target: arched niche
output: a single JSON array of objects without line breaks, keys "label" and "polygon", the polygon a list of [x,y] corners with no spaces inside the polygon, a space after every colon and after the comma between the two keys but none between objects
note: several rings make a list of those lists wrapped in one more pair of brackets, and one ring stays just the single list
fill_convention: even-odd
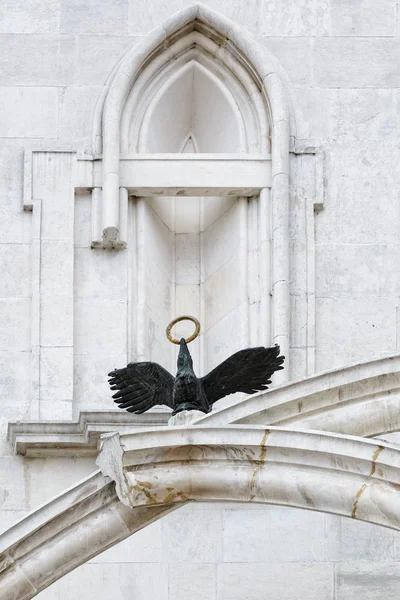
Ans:
[{"label": "arched niche", "polygon": [[289,136],[291,127],[287,97],[279,65],[246,31],[199,3],[178,13],[152,32],[124,57],[111,76],[97,106],[94,123],[94,153],[102,157],[102,186],[94,190],[93,247],[116,248],[130,246],[133,264],[131,354],[133,359],[152,358],[173,369],[173,351],[164,339],[164,327],[171,318],[183,313],[197,315],[203,326],[203,334],[193,350],[196,363],[205,371],[215,362],[243,346],[278,343],[287,357],[286,368],[281,378],[289,378],[289,249],[288,216]]},{"label": "arched niche", "polygon": [[[223,152],[228,153],[245,152],[247,148],[246,131],[242,116],[230,93],[217,77],[195,60],[190,60],[172,77],[166,82],[150,104],[142,122],[137,142],[133,139],[128,149],[146,153],[166,153],[181,152],[185,149],[187,140],[191,138],[194,146],[189,150],[205,153]],[[136,124],[132,119],[132,128]]]}]

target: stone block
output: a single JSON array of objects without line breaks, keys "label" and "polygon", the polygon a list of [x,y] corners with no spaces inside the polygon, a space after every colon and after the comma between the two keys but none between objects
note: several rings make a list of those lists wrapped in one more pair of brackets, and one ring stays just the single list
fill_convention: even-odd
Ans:
[{"label": "stone block", "polygon": [[42,345],[47,347],[56,346],[73,346],[73,332],[72,328],[73,318],[73,296],[60,293],[56,293],[52,296],[42,296],[40,304],[40,323],[41,333],[40,340]]},{"label": "stone block", "polygon": [[278,0],[269,1],[267,0],[262,0],[259,17],[258,31],[263,35],[270,36],[320,36],[329,35],[330,31],[330,3],[326,0],[304,0],[300,2],[292,0],[283,4]]},{"label": "stone block", "polygon": [[200,237],[199,233],[193,233],[189,234],[177,234],[175,238],[175,254],[176,252],[175,275],[176,283],[181,284],[199,284],[200,280]]},{"label": "stone block", "polygon": [[332,35],[337,36],[396,36],[396,0],[382,0],[378,3],[373,0],[359,0],[357,3],[352,0],[332,0],[331,5],[331,17]]},{"label": "stone block", "polygon": [[393,38],[369,38],[323,37],[315,39],[314,50],[314,74],[315,84],[320,87],[337,88],[395,88],[400,86],[400,71],[398,67],[398,56],[400,44],[400,40]]},{"label": "stone block", "polygon": [[25,516],[26,512],[25,510],[0,510],[0,534],[4,531],[15,524],[16,522],[20,520]]},{"label": "stone block", "polygon": [[207,330],[214,326],[219,320],[238,307],[242,297],[240,286],[237,284],[239,275],[237,265],[237,258],[232,258],[208,278],[205,284],[205,300],[207,307],[205,327]]},{"label": "stone block", "polygon": [[77,299],[75,302],[74,341],[75,352],[79,354],[83,354],[87,353],[98,357],[108,355],[121,355],[126,349],[126,301],[117,301],[105,299],[98,299],[94,300],[86,299]]},{"label": "stone block", "polygon": [[[52,399],[45,398],[40,400],[40,416],[41,420],[52,421],[70,421],[72,417],[73,411],[73,405],[72,398],[65,400],[57,397]],[[68,393],[72,396],[72,390]],[[43,397],[47,394],[42,394]],[[72,364],[72,358],[71,361]]]},{"label": "stone block", "polygon": [[118,410],[111,397],[111,393],[108,384],[108,379],[107,374],[115,368],[122,368],[128,363],[126,352],[119,355],[113,355],[111,354],[99,356],[95,354],[74,354],[74,416],[78,418],[80,410],[91,409],[97,410],[104,409],[113,410],[114,408]]},{"label": "stone block", "polygon": [[291,294],[290,300],[291,320],[292,326],[290,332],[290,345],[294,347],[300,347],[305,348],[308,344],[308,296],[304,293],[299,292]]},{"label": "stone block", "polygon": [[[292,37],[267,37],[260,39],[274,57],[278,59],[287,73],[293,85],[305,85],[309,86],[311,83],[311,58],[312,54],[311,47],[311,38],[301,37],[302,38]],[[302,92],[297,95],[300,96]]]},{"label": "stone block", "polygon": [[304,378],[308,375],[314,374],[308,371],[308,354],[314,349],[290,347],[290,379],[294,381]]},{"label": "stone block", "polygon": [[159,197],[155,196],[153,197],[146,197],[146,202],[158,216],[165,225],[172,231],[176,231],[175,224],[175,198],[169,197]]},{"label": "stone block", "polygon": [[80,596],[86,597],[107,598],[111,597],[117,600],[148,600],[152,598],[159,600],[168,600],[168,570],[167,565],[157,565],[143,563],[139,565],[127,564],[123,565],[101,564],[93,564],[89,563],[81,566],[38,595],[39,600],[64,600],[67,596],[72,598]]},{"label": "stone block", "polygon": [[400,563],[391,561],[374,561],[370,562],[345,562],[337,564],[336,569],[335,581],[336,595],[336,600],[358,600],[362,598],[365,600],[382,600],[383,596],[387,600],[397,600],[400,587]]},{"label": "stone block", "polygon": [[[2,224],[2,244],[17,244],[26,245],[31,243],[31,225],[32,215],[20,209],[18,210],[4,206],[0,208],[0,221]],[[2,202],[4,198],[2,195]]]},{"label": "stone block", "polygon": [[30,330],[31,302],[29,298],[14,298],[10,299],[0,299],[0,346],[2,351],[26,352],[30,350],[31,341]]},{"label": "stone block", "polygon": [[167,274],[170,273],[172,266],[174,242],[174,237],[171,232],[154,211],[150,207],[146,202],[145,207],[143,223],[144,233],[144,248],[146,261],[151,260],[163,271]]},{"label": "stone block", "polygon": [[76,42],[74,37],[64,37],[37,35],[3,35],[0,39],[0,67],[2,74],[2,85],[35,86],[48,86],[67,85],[73,83],[75,75]]},{"label": "stone block", "polygon": [[3,510],[26,510],[27,506],[26,489],[26,485],[24,477],[24,466],[23,459],[19,457],[6,456],[8,457],[0,457],[0,508]]},{"label": "stone block", "polygon": [[61,0],[61,34],[68,34],[78,35],[87,34],[103,34],[107,35],[127,33],[128,7],[128,0],[112,0],[105,2],[101,0],[90,0],[83,3],[79,0]]},{"label": "stone block", "polygon": [[341,243],[347,244],[351,243],[362,244],[398,242],[398,225],[400,214],[400,208],[397,196],[397,188],[399,184],[399,174],[398,170],[399,154],[398,144],[389,142],[381,144],[377,154],[375,142],[360,142],[351,142],[332,143],[327,162],[326,175],[327,186],[326,191],[327,197],[325,209],[318,215],[316,225],[316,242],[336,244]]},{"label": "stone block", "polygon": [[290,265],[290,289],[293,294],[304,294],[307,292],[308,262],[309,260],[307,242],[303,240],[298,241],[290,241],[289,243],[291,264]]},{"label": "stone block", "polygon": [[[168,323],[171,315],[167,311],[159,309],[157,313],[153,313],[147,305],[146,305],[143,311],[140,315],[140,321],[141,331],[137,337],[141,340],[138,350],[135,337],[133,340],[131,356],[131,360],[151,360],[160,364],[167,369],[176,369],[176,360],[172,360],[173,354],[173,349],[165,334],[166,323]],[[141,358],[136,358],[139,350]]]},{"label": "stone block", "polygon": [[27,489],[29,492],[27,500],[28,508],[32,510],[49,501],[55,496],[59,494],[69,487],[77,483],[82,479],[86,477],[96,470],[94,458],[90,457],[76,459],[64,457],[61,458],[51,457],[44,458],[39,458],[25,459],[26,463],[26,469],[25,478]]},{"label": "stone block", "polygon": [[[331,354],[331,364],[328,368],[354,363],[361,356],[361,360],[368,360],[374,357],[378,358],[377,353],[391,353],[396,351],[396,310],[395,301],[385,298],[316,298],[316,334],[317,356],[321,353]],[[336,359],[340,361],[335,363]]]},{"label": "stone block", "polygon": [[248,333],[245,329],[246,318],[248,310],[248,303],[243,303],[236,309],[232,311],[223,317],[212,327],[205,332],[205,371],[207,372],[216,366],[233,353],[248,345]]},{"label": "stone block", "polygon": [[7,138],[55,138],[57,133],[57,124],[58,92],[57,88],[47,87],[0,87],[0,113],[2,116],[0,124],[0,137]]},{"label": "stone block", "polygon": [[104,564],[117,563],[162,563],[162,532],[161,521],[157,521],[136,532],[135,534],[102,553],[90,561],[92,563],[100,563]]},{"label": "stone block", "polygon": [[[175,286],[175,311],[176,315],[192,315],[198,318],[200,311],[200,294],[199,285],[193,284],[179,284]],[[180,336],[187,337],[193,333],[194,325],[187,322],[183,322],[176,325],[174,332],[175,337],[180,338]]]},{"label": "stone block", "polygon": [[100,86],[105,84],[114,67],[130,48],[139,42],[140,38],[132,36],[124,36],[100,35],[96,36],[88,35],[78,36],[78,57],[77,76],[76,83],[81,86]]},{"label": "stone block", "polygon": [[98,251],[87,248],[75,248],[74,273],[74,290],[76,298],[97,300],[102,299],[117,301],[125,301],[127,292],[127,262],[128,258],[127,253],[123,252],[107,251]]},{"label": "stone block", "polygon": [[[83,248],[90,249],[92,240],[92,231],[91,224],[92,214],[91,193],[87,191],[75,195],[74,216],[74,244],[75,248]],[[76,263],[78,254],[75,254],[75,268],[79,268]],[[87,262],[83,259],[84,262]]]},{"label": "stone block", "polygon": [[57,347],[43,348],[41,350],[40,375],[41,399],[45,400],[49,400],[53,402],[69,400],[72,398],[72,381],[73,377],[72,370],[72,356],[73,348]]},{"label": "stone block", "polygon": [[72,242],[69,240],[42,240],[41,245],[41,295],[51,297],[56,293],[64,293],[68,294],[70,284],[71,286],[73,275],[73,263]]},{"label": "stone block", "polygon": [[176,197],[175,202],[175,231],[177,234],[186,233],[197,233],[200,229],[200,198],[194,197]]},{"label": "stone block", "polygon": [[224,563],[253,563],[322,562],[326,560],[327,550],[327,540],[325,530],[325,516],[320,513],[284,508],[266,508],[259,510],[248,510],[244,507],[240,512],[225,509],[223,526],[224,532]]},{"label": "stone block", "polygon": [[0,262],[2,269],[2,283],[0,293],[0,298],[29,298],[31,294],[30,283],[30,246],[26,244],[0,244]]},{"label": "stone block", "polygon": [[333,515],[326,515],[326,528],[329,541],[328,552],[328,559],[334,561],[376,561],[379,556],[379,561],[390,560],[393,558],[393,550],[394,540],[398,534],[389,529],[358,521],[343,518]]},{"label": "stone block", "polygon": [[59,0],[5,0],[0,7],[0,33],[19,34],[59,34],[60,8]]},{"label": "stone block", "polygon": [[59,103],[58,130],[58,138],[67,145],[72,145],[75,149],[91,150],[91,134],[93,114],[100,92],[102,88],[98,87],[76,86],[69,86],[60,90]]},{"label": "stone block", "polygon": [[342,367],[345,367],[358,364],[362,362],[376,360],[390,356],[394,352],[388,351],[376,351],[372,346],[368,346],[364,351],[357,348],[357,350],[351,349],[344,349],[340,352],[324,351],[318,349],[318,345],[316,345],[316,367],[315,372],[323,372]]},{"label": "stone block", "polygon": [[[145,279],[145,290],[146,304],[157,319],[162,319],[171,314],[171,282],[169,274],[160,270],[156,264],[152,261],[148,260],[146,262]],[[164,322],[165,326],[167,324],[165,320]]]},{"label": "stone block", "polygon": [[[163,2],[163,0],[157,0],[151,4],[147,3],[146,0],[129,0],[130,4],[129,9],[129,33],[142,35],[146,33],[156,26],[161,25],[164,20],[178,11],[188,6],[187,0],[174,0],[168,3]],[[237,2],[232,2],[229,0],[205,0],[204,4],[217,11],[252,31],[257,31],[259,20],[259,3],[255,0],[251,0],[247,3]]]},{"label": "stone block", "polygon": [[299,106],[311,139],[316,141],[319,140],[324,140],[328,137],[329,125],[329,120],[328,118],[330,106],[330,99],[329,90],[324,88],[308,87],[296,88],[295,94],[297,102]]},{"label": "stone block", "polygon": [[317,245],[316,250],[316,296],[333,297],[337,298],[349,296],[363,298],[375,296],[386,297],[400,295],[400,278],[396,275],[400,257],[400,246],[395,244],[385,245],[337,244],[335,245]]},{"label": "stone block", "polygon": [[237,199],[233,197],[225,196],[227,197],[222,196],[218,197],[205,197],[202,199],[203,207],[203,217],[202,230],[205,231],[227,211],[231,209],[236,205]]},{"label": "stone block", "polygon": [[[8,211],[12,211],[15,213],[21,214],[23,179],[23,167],[24,153],[22,143],[15,144],[13,141],[1,140],[0,149],[0,167],[2,175],[0,182],[1,210]],[[2,231],[2,239],[8,243],[8,239],[3,237],[8,235],[8,231]],[[11,238],[13,242],[20,241]],[[17,215],[14,216],[17,220]],[[29,218],[29,224],[31,219]]]},{"label": "stone block", "polygon": [[333,583],[333,565],[316,563],[291,563],[272,565],[260,564],[226,564],[218,565],[218,589],[217,600],[263,600],[267,598],[283,600],[308,600],[312,598],[320,600],[333,600],[334,596]]},{"label": "stone block", "polygon": [[203,234],[204,256],[204,266],[205,278],[208,278],[231,259],[237,253],[238,247],[239,221],[236,203],[232,209],[228,210],[206,229]]},{"label": "stone block", "polygon": [[399,136],[399,116],[397,110],[397,91],[384,89],[378,90],[363,89],[351,90],[338,89],[330,91],[330,105],[329,134],[332,138],[352,140],[357,139],[364,140],[397,140]]},{"label": "stone block", "polygon": [[221,561],[222,555],[222,519],[220,510],[213,510],[195,511],[189,506],[185,507],[166,516],[162,519],[163,535],[163,556],[168,557],[168,562],[191,562],[196,563]]},{"label": "stone block", "polygon": [[192,564],[171,564],[169,568],[169,589],[170,597],[174,600],[186,600],[190,597],[190,600],[216,600],[216,565],[212,564]]},{"label": "stone block", "polygon": [[[22,351],[16,352],[3,350],[3,347],[0,352],[0,392],[2,400],[3,414],[5,406],[15,407],[26,406],[30,398],[30,353]],[[17,407],[15,411],[20,418],[21,414]],[[13,411],[11,409],[10,419]]]}]

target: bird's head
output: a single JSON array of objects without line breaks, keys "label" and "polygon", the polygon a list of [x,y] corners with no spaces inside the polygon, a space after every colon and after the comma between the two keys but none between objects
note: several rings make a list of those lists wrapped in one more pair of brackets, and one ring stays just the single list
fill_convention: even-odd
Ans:
[{"label": "bird's head", "polygon": [[193,371],[193,362],[186,342],[184,338],[181,338],[180,343],[180,348],[178,356],[177,363],[178,370],[189,368]]}]

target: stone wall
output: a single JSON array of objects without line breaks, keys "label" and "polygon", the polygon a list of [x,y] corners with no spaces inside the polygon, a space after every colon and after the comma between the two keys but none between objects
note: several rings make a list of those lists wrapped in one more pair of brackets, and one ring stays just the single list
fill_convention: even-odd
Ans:
[{"label": "stone wall", "polygon": [[[317,372],[399,351],[400,246],[399,151],[399,14],[396,0],[305,0],[301,2],[212,0],[206,3],[251,31],[279,59],[290,77],[309,132],[305,142],[322,147],[324,158],[324,208],[315,215],[316,310],[315,339]],[[118,59],[155,25],[190,2],[151,0],[30,0],[8,0],[0,9],[0,262],[3,276],[0,288],[0,500],[0,522],[2,529],[95,469],[92,458],[24,458],[14,456],[6,440],[7,422],[32,418],[31,357],[32,320],[31,315],[33,214],[22,210],[24,149],[90,151],[92,116],[101,89]],[[330,516],[279,508],[224,506],[218,504],[187,507],[168,516],[86,564],[37,597],[56,600],[67,597],[174,600],[259,600],[263,599],[376,600],[398,598],[400,587],[400,537],[391,531]],[[126,360],[126,313],[128,253],[90,250],[90,198],[83,193],[77,197],[74,227],[74,388],[72,413],[75,419],[83,408],[108,408],[110,403],[104,373]],[[308,192],[296,176],[291,189],[292,263],[292,298],[305,301],[296,287],[300,270],[306,278],[301,238],[295,236],[300,200]],[[305,340],[301,323],[295,321],[292,338],[294,373],[303,374]],[[62,288],[62,279],[57,283],[62,244],[49,255],[49,279]],[[45,417],[64,418],[63,408],[48,399]],[[56,315],[52,327],[63,329]],[[40,381],[50,389],[52,381]]]}]

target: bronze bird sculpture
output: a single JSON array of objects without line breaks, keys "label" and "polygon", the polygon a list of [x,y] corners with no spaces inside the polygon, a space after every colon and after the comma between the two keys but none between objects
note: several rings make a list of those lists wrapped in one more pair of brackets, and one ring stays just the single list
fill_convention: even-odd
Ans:
[{"label": "bronze bird sculpture", "polygon": [[116,369],[109,374],[109,383],[112,390],[117,390],[113,397],[119,408],[138,414],[142,413],[157,405],[165,405],[173,409],[173,414],[186,410],[198,410],[206,413],[210,412],[214,403],[225,396],[238,392],[250,394],[267,389],[272,375],[275,371],[283,369],[284,356],[279,355],[280,349],[278,345],[270,348],[260,347],[246,349],[236,352],[205,376],[198,379],[194,372],[192,359],[186,341],[182,337],[177,362],[177,373],[175,378],[158,363],[148,362],[129,363],[125,368]]}]

